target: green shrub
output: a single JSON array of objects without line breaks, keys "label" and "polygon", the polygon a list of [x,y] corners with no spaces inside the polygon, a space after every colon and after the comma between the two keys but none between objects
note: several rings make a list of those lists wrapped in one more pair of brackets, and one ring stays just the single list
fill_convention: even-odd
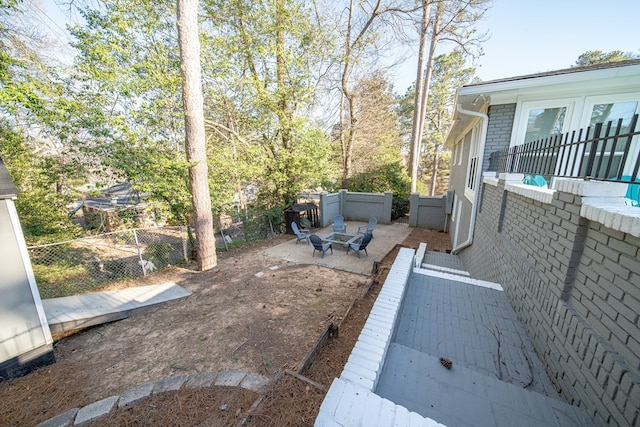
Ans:
[{"label": "green shrub", "polygon": [[170,243],[164,242],[158,242],[149,244],[143,255],[143,259],[150,261],[154,264],[156,268],[160,268],[164,267],[169,264],[170,260],[170,256],[174,249]]},{"label": "green shrub", "polygon": [[349,183],[348,190],[354,192],[362,192],[383,193],[389,191],[393,193],[392,209],[391,216],[392,220],[405,216],[409,212],[410,200],[410,181],[402,167],[399,163],[389,163],[379,168],[356,175],[350,179]]}]

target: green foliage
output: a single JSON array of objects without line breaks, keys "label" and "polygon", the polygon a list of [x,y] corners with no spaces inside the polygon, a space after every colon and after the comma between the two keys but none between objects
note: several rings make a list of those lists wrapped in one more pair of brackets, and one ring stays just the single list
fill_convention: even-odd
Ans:
[{"label": "green foliage", "polygon": [[87,268],[85,262],[93,258],[93,252],[85,247],[78,247],[67,244],[50,246],[30,250],[30,257],[34,274],[40,293],[43,298],[52,298],[70,295],[77,293],[77,283],[87,283]]},{"label": "green foliage", "polygon": [[372,192],[383,193],[389,191],[393,193],[392,213],[391,214],[392,220],[402,217],[409,212],[410,198],[410,181],[406,173],[398,163],[389,163],[376,169],[361,173],[351,178],[348,190],[355,192]]},{"label": "green foliage", "polygon": [[204,71],[209,77],[205,82],[208,116],[208,129],[216,136],[211,140],[215,147],[213,158],[218,170],[213,172],[228,182],[216,180],[223,192],[236,192],[251,183],[260,186],[260,208],[292,203],[299,190],[315,186],[327,172],[328,138],[308,117],[308,113],[313,107],[318,70],[323,68],[322,61],[326,54],[326,33],[316,25],[316,15],[308,2],[297,0],[259,1],[254,2],[209,0],[203,4],[207,18],[205,25],[207,29],[203,46]]},{"label": "green foliage", "polygon": [[112,146],[112,155],[110,164],[121,169],[131,184],[131,188],[145,194],[149,195],[151,204],[155,201],[162,202],[154,206],[160,211],[158,219],[162,218],[169,224],[185,224],[191,212],[191,203],[188,182],[188,163],[184,158],[184,154],[165,147],[159,147],[154,144],[142,144],[138,146],[130,146],[124,142],[119,142]]},{"label": "green foliage", "polygon": [[574,66],[579,67],[607,63],[623,61],[638,58],[638,56],[631,53],[627,53],[617,50],[609,52],[605,52],[598,50],[593,51],[588,51],[581,54],[576,61]]},{"label": "green foliage", "polygon": [[38,242],[50,242],[70,239],[78,235],[80,231],[78,227],[73,225],[69,218],[66,204],[70,201],[69,197],[55,191],[58,180],[58,169],[54,159],[41,158],[31,152],[26,144],[26,138],[20,133],[14,131],[5,124],[0,124],[0,156],[3,160],[19,192],[15,203],[26,240],[31,244]]},{"label": "green foliage", "polygon": [[353,130],[355,134],[353,146],[351,171],[353,176],[394,162],[401,163],[401,157],[400,153],[402,142],[398,126],[397,103],[390,80],[378,69],[357,82],[354,91],[356,95],[353,102],[353,106],[356,110],[357,120]]},{"label": "green foliage", "polygon": [[301,124],[297,127],[292,128],[289,150],[282,150],[277,156],[266,157],[259,181],[261,183],[259,201],[262,208],[268,208],[273,206],[288,205],[295,202],[297,194],[308,188],[314,188],[327,173],[330,169],[328,161],[330,149],[329,139],[318,129]]},{"label": "green foliage", "polygon": [[164,242],[150,243],[143,254],[143,259],[150,261],[154,264],[156,268],[161,268],[166,266],[169,264],[170,256],[174,249],[170,243]]},{"label": "green foliage", "polygon": [[5,9],[9,10],[14,9],[21,3],[22,3],[22,0],[1,0],[0,3],[0,8],[3,12],[7,12],[6,11],[1,9]]},{"label": "green foliage", "polygon": [[[245,242],[251,242],[261,240],[283,232],[285,228],[283,210],[284,206],[275,206],[269,209],[250,209],[240,212],[232,211],[227,213],[232,219],[232,226],[223,230],[224,235],[229,237],[233,240],[225,245],[228,248],[240,246]],[[218,228],[217,233],[221,232]]]},{"label": "green foliage", "polygon": [[69,133],[85,128],[92,136],[90,143],[81,145],[80,149],[85,155],[96,159],[95,169],[102,172],[101,177],[110,183],[129,182],[132,188],[148,195],[150,203],[159,202],[155,205],[167,223],[185,223],[190,214],[191,203],[188,182],[188,166],[184,152],[184,122],[180,89],[180,72],[175,15],[175,3],[165,1],[122,0],[108,3],[98,11],[88,7],[81,10],[86,22],[83,26],[77,25],[71,28],[71,33],[75,38],[74,46],[79,52],[76,62],[76,79],[87,83],[72,89],[76,98],[86,100],[93,108],[84,112],[82,121],[74,120]]}]

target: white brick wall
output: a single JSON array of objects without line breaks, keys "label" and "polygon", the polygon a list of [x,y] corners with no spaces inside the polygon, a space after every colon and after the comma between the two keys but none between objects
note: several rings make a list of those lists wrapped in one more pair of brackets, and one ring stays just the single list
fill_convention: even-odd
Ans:
[{"label": "white brick wall", "polygon": [[380,372],[381,372],[394,329],[395,322],[400,310],[405,288],[412,270],[414,261],[414,250],[407,248],[401,248],[355,345],[340,377],[335,379],[325,397],[315,422],[315,427],[356,426],[378,427],[389,426],[443,426],[433,420],[422,416],[375,394],[374,392]]}]

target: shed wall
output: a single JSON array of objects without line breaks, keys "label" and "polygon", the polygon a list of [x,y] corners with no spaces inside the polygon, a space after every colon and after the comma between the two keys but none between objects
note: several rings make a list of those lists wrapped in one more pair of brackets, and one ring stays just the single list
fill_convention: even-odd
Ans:
[{"label": "shed wall", "polygon": [[54,362],[51,337],[41,303],[34,280],[24,241],[12,199],[0,199],[0,235],[2,239],[0,246],[0,291],[3,295],[0,299],[0,378],[14,378],[25,374],[35,367]]}]

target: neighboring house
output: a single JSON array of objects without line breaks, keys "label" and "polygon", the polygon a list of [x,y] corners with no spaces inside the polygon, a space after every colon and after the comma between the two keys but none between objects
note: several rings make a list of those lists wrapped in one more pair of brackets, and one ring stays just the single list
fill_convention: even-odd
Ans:
[{"label": "neighboring house", "polygon": [[4,164],[0,158],[0,291],[3,295],[0,299],[0,380],[15,378],[26,374],[37,367],[47,365],[55,362],[52,345],[53,341],[35,280],[14,202],[18,192]]},{"label": "neighboring house", "polygon": [[[534,344],[550,378],[567,400],[588,410],[598,424],[623,425],[640,425],[640,207],[627,204],[630,185],[637,178],[640,161],[640,125],[631,126],[633,116],[640,112],[640,59],[528,75],[463,86],[457,90],[454,123],[445,142],[453,152],[449,189],[454,193],[449,228],[454,250],[474,278],[501,283]],[[591,150],[587,144],[570,160],[560,155],[536,154],[532,157],[549,159],[553,164],[544,176],[551,185],[539,187],[523,184],[523,174],[490,172],[489,160],[492,153],[562,133],[577,131],[613,120],[615,126],[619,118],[628,143],[627,160],[617,147]],[[588,151],[593,151],[599,162],[615,171],[603,176],[587,173],[589,180],[581,179],[581,163]],[[577,160],[577,174],[555,174],[565,163]],[[625,176],[621,183],[607,181],[615,176]]]},{"label": "neighboring house", "polygon": [[121,224],[124,217],[131,220],[139,226],[143,226],[146,224],[154,224],[155,220],[153,209],[146,201],[146,195],[133,190],[129,183],[121,183],[100,190],[100,195],[96,197],[88,196],[82,201],[76,210],[81,207],[85,224],[86,226],[104,230],[108,232],[116,230]]},{"label": "neighboring house", "polygon": [[451,232],[455,252],[473,241],[474,213],[477,207],[482,172],[487,171],[491,153],[506,148],[545,138],[551,135],[586,128],[597,123],[624,118],[626,125],[633,115],[640,112],[640,59],[622,62],[574,68],[490,81],[463,86],[457,90],[453,125],[447,137],[446,143],[452,150],[452,160],[450,190],[454,190],[456,194],[452,213]]}]

